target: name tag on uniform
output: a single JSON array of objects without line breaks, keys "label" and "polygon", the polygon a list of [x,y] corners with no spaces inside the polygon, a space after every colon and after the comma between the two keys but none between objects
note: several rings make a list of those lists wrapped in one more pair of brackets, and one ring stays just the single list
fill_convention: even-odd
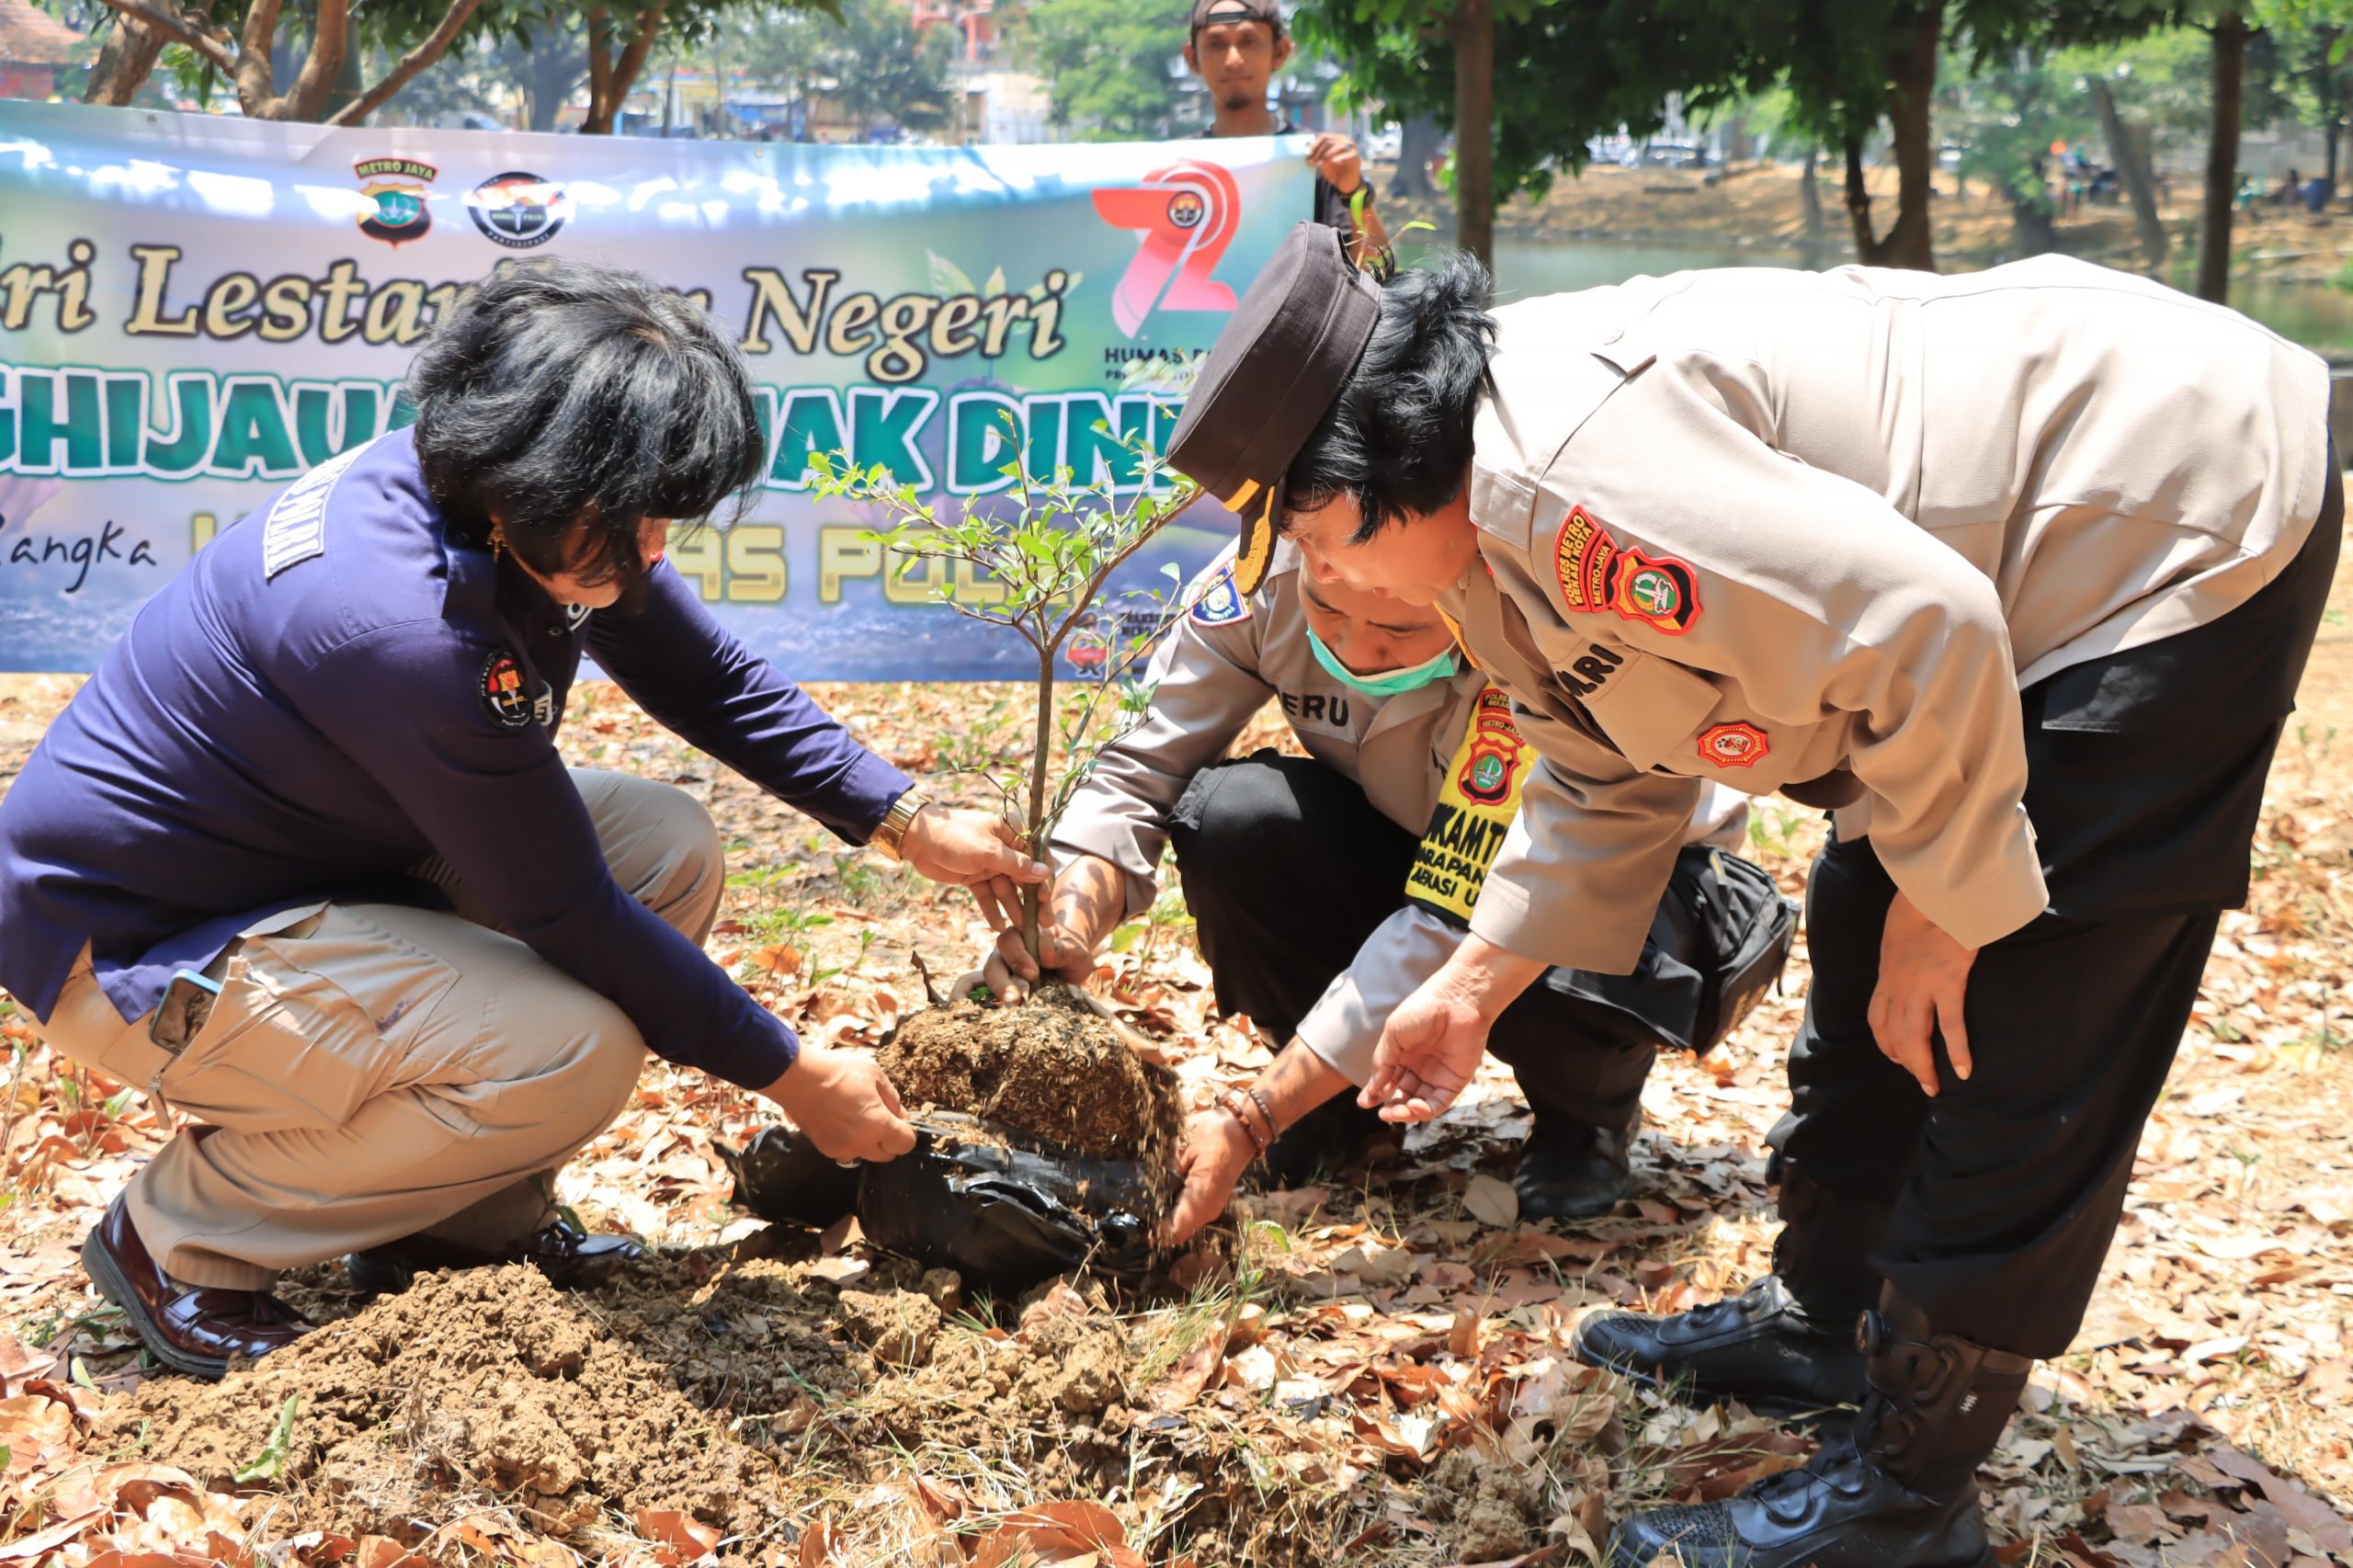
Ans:
[{"label": "name tag on uniform", "polygon": [[263,562],[266,580],[272,578],[288,568],[324,552],[324,516],[336,483],[372,441],[322,464],[297,479],[273,504],[264,521]]}]

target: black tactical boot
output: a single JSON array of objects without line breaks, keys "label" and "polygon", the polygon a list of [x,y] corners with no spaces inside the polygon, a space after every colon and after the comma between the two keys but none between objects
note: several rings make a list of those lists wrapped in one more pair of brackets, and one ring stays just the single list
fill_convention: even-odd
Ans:
[{"label": "black tactical boot", "polygon": [[1760,1413],[1788,1419],[1820,1415],[1859,1402],[1865,1391],[1864,1358],[1855,1348],[1853,1330],[1832,1331],[1806,1312],[1777,1274],[1756,1280],[1738,1297],[1668,1316],[1614,1311],[1589,1315],[1578,1325],[1573,1351],[1582,1362],[1607,1369],[1684,1402],[1699,1405],[1734,1399]]},{"label": "black tactical boot", "polygon": [[1662,1558],[1688,1568],[1992,1568],[1996,1560],[1984,1531],[1974,1472],[1994,1448],[2025,1386],[2032,1360],[1931,1332],[1924,1316],[1890,1290],[1881,1312],[1865,1314],[1858,1337],[1868,1361],[1870,1393],[1850,1433],[1829,1443],[1804,1467],[1767,1478],[1723,1503],[1660,1509],[1627,1518],[1611,1536],[1607,1568],[1643,1568]]},{"label": "black tactical boot", "polygon": [[1533,1129],[1522,1150],[1513,1178],[1522,1219],[1583,1220],[1607,1214],[1633,1189],[1629,1156],[1641,1119],[1639,1109],[1622,1129],[1600,1128],[1537,1113]]}]

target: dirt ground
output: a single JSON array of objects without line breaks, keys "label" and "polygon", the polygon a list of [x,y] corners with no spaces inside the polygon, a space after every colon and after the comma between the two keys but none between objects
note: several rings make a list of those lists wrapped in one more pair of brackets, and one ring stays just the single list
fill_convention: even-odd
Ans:
[{"label": "dirt ground", "polygon": [[[1821,230],[1809,230],[1799,167],[1772,163],[1743,163],[1708,171],[1593,165],[1577,176],[1560,178],[1542,200],[1517,198],[1497,213],[1497,233],[1529,239],[1604,239],[1657,244],[1801,250],[1823,246],[1824,266],[1853,254],[1842,172],[1819,175]],[[2329,283],[2343,276],[2353,240],[2353,215],[2310,215],[2301,208],[2261,203],[2239,212],[2234,224],[2234,274],[2283,282]],[[1989,266],[2018,254],[2007,203],[1979,181],[1963,186],[1944,170],[1936,178],[1932,242],[1941,266]],[[2061,250],[2136,271],[2144,261],[2129,206],[2085,204],[2054,222]],[[2160,214],[2172,241],[2168,275],[2190,267],[2195,255],[2201,195],[2194,180],[2174,179],[2161,191]],[[1392,233],[1413,218],[1432,222],[1447,236],[1453,227],[1450,201],[1414,202],[1383,196]],[[1895,176],[1892,167],[1868,171],[1876,221],[1882,233],[1894,216]],[[1376,173],[1385,193],[1389,174]]]},{"label": "dirt ground", "polygon": [[[1716,1496],[1803,1457],[1805,1442],[1741,1411],[1686,1412],[1570,1362],[1564,1346],[1578,1315],[1601,1305],[1671,1311],[1728,1292],[1767,1267],[1772,1231],[1760,1142],[1783,1105],[1782,1062],[1808,982],[1802,944],[1784,987],[1706,1061],[1665,1060],[1645,1092],[1638,1201],[1584,1227],[1520,1224],[1506,1177],[1528,1117],[1500,1068],[1384,1168],[1337,1172],[1313,1188],[1250,1194],[1234,1220],[1136,1293],[1080,1276],[1005,1301],[874,1252],[854,1230],[767,1226],[731,1208],[722,1157],[765,1119],[750,1096],[654,1062],[624,1119],[563,1176],[557,1195],[594,1224],[636,1232],[659,1251],[607,1289],[561,1296],[524,1269],[427,1278],[406,1295],[363,1306],[332,1262],[303,1272],[288,1294],[325,1326],[299,1346],[212,1388],[143,1369],[118,1313],[91,1291],[74,1250],[105,1202],[165,1133],[158,1107],[51,1060],[15,1015],[0,1173],[0,1561],[119,1568],[170,1564],[628,1563],[1257,1565],[1590,1562],[1614,1516],[1664,1497]],[[2038,1369],[2021,1414],[1983,1475],[2006,1565],[2353,1564],[2353,1456],[2342,1419],[2353,1385],[2353,584],[2347,569],[2272,778],[2249,909],[2229,915],[2168,1090],[2143,1138],[2125,1220],[2091,1318],[2070,1355]],[[564,738],[574,761],[674,781],[708,801],[730,842],[730,894],[711,955],[810,1039],[874,1046],[924,1001],[911,955],[950,975],[982,952],[985,931],[969,901],[852,851],[653,726],[609,687],[583,690]],[[1188,1105],[1267,1062],[1267,1043],[1209,1017],[1209,986],[1177,900],[1165,900],[1095,983],[1127,1023],[1162,1045]],[[818,687],[817,696],[883,753],[919,771],[995,690],[900,686]],[[0,679],[0,782],[12,776],[74,682]],[[1764,802],[1754,851],[1794,895],[1820,832],[1810,812]]]}]

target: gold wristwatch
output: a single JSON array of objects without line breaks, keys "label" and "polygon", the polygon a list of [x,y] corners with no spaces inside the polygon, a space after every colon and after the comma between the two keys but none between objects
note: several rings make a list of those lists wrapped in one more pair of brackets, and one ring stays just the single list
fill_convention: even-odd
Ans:
[{"label": "gold wristwatch", "polygon": [[903,840],[915,817],[929,801],[919,787],[913,787],[904,793],[893,802],[870,839],[870,846],[892,861],[904,861]]}]

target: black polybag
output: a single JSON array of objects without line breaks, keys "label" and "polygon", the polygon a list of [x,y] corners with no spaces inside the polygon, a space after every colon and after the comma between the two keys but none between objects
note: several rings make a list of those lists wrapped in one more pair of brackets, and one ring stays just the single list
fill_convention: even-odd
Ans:
[{"label": "black polybag", "polygon": [[777,1125],[761,1128],[740,1153],[722,1143],[717,1149],[735,1178],[734,1200],[763,1220],[824,1228],[850,1211],[857,1200],[859,1173],[856,1166],[845,1166],[822,1154],[811,1142],[789,1127]]},{"label": "black polybag", "polygon": [[865,1234],[877,1244],[930,1266],[954,1268],[970,1283],[1012,1292],[1083,1265],[1094,1273],[1127,1279],[1140,1278],[1151,1265],[1153,1221],[1161,1207],[1161,1197],[1143,1163],[1022,1151],[972,1140],[967,1132],[919,1125],[919,1146],[906,1156],[861,1170],[857,1210]]},{"label": "black polybag", "polygon": [[975,1126],[918,1121],[918,1146],[897,1160],[849,1169],[835,1165],[788,1127],[763,1128],[741,1153],[721,1149],[735,1176],[735,1200],[763,1219],[823,1227],[855,1209],[866,1237],[877,1245],[932,1267],[954,1267],[972,1285],[1010,1293],[1080,1266],[1116,1278],[1139,1279],[1152,1263],[1152,1220],[1164,1202],[1145,1164],[1089,1158],[1066,1152],[1031,1153],[973,1138]]}]

